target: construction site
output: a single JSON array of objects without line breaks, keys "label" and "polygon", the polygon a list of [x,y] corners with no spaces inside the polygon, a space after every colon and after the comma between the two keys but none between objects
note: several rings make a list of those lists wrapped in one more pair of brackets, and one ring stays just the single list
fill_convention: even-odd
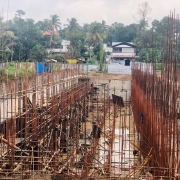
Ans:
[{"label": "construction site", "polygon": [[[30,79],[28,76],[28,64],[27,67],[27,75],[23,78],[17,74],[13,81],[5,81],[1,83],[0,88],[0,179],[31,180],[35,179],[38,180],[70,180],[87,179],[91,180],[102,179],[110,179],[114,180],[123,179],[159,179],[176,180],[180,179],[180,150],[179,146],[180,136],[180,94],[178,60],[178,22],[172,14],[169,18],[169,26],[163,40],[162,45],[163,49],[162,56],[162,67],[161,72],[156,72],[156,42],[154,46],[152,54],[153,63],[144,63],[132,62],[132,75],[114,75],[97,73],[85,71],[82,64],[58,64],[60,70],[56,71],[46,72],[40,75],[35,73]],[[156,38],[154,33],[151,40],[155,42]]]}]

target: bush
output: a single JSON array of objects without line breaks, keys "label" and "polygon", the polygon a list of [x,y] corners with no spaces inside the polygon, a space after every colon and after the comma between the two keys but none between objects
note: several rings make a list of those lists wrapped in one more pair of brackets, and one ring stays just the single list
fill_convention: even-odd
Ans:
[{"label": "bush", "polygon": [[66,60],[63,55],[59,54],[55,54],[57,55],[53,55],[48,58],[53,59],[54,59],[58,61],[59,62],[66,62]]},{"label": "bush", "polygon": [[97,63],[96,61],[97,57],[98,56],[94,55],[87,61],[87,64],[92,64],[90,65],[94,64],[98,64]]},{"label": "bush", "polygon": [[16,63],[14,62],[7,62],[6,67],[2,68],[0,68],[1,79],[2,78],[7,77],[11,79],[12,78],[17,77],[15,76],[24,77],[27,75],[29,76],[27,77],[32,77],[32,76],[34,72],[34,71],[31,67],[30,69],[31,63],[28,63],[28,73],[27,71],[26,62],[21,62],[21,68],[16,67]]},{"label": "bush", "polygon": [[161,70],[162,68],[162,63],[156,63],[156,70]]}]

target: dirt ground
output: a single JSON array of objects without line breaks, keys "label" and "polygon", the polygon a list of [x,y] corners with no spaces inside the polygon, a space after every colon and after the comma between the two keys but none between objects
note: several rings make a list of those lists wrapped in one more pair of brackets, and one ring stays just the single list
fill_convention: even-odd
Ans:
[{"label": "dirt ground", "polygon": [[102,73],[92,72],[88,72],[88,77],[92,78],[93,79],[109,80],[123,80],[127,81],[125,80],[129,81],[127,80],[132,80],[132,76],[131,75],[121,74],[112,74]]}]

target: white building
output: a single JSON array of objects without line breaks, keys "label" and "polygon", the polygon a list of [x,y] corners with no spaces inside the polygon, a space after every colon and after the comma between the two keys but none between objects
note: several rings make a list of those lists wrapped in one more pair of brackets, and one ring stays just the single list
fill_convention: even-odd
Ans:
[{"label": "white building", "polygon": [[108,47],[107,44],[103,44],[103,48],[106,53],[106,62],[110,62],[111,59],[112,47]]},{"label": "white building", "polygon": [[112,63],[108,65],[108,73],[115,74],[129,74],[129,76],[132,72],[131,71],[131,60],[134,59],[138,58],[138,56],[136,56],[136,48],[138,47],[131,42],[112,42],[112,50],[111,57]]},{"label": "white building", "polygon": [[121,64],[121,60],[122,61],[128,60],[130,64],[130,60],[138,58],[136,55],[136,48],[138,47],[131,42],[112,42],[112,48],[111,59],[114,61],[119,61]]},{"label": "white building", "polygon": [[104,51],[107,53],[109,52],[112,53],[112,47],[108,47],[107,44],[103,44]]},{"label": "white building", "polygon": [[61,48],[47,49],[48,54],[49,53],[52,52],[54,54],[64,53],[68,52],[68,46],[70,45],[70,41],[66,40],[62,40],[61,44]]}]

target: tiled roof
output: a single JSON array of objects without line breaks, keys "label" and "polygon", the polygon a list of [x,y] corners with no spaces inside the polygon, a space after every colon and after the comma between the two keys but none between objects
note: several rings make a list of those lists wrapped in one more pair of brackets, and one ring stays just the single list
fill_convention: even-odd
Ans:
[{"label": "tiled roof", "polygon": [[70,53],[65,53],[64,56],[65,59],[76,59],[76,57],[71,55]]},{"label": "tiled roof", "polygon": [[[52,31],[46,31],[42,34],[45,36],[50,36]],[[53,31],[54,35],[58,35],[59,34],[58,31],[54,31],[54,33]]]}]

